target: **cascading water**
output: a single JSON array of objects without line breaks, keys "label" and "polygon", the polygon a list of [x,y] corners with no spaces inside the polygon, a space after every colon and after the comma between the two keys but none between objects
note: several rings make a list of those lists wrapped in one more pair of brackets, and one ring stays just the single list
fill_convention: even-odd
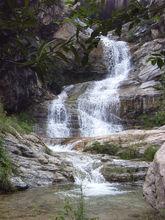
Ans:
[{"label": "cascading water", "polygon": [[56,137],[61,138],[70,136],[70,130],[68,126],[69,114],[68,116],[67,110],[65,104],[65,102],[67,98],[67,91],[69,91],[72,87],[73,86],[69,86],[65,88],[64,88],[63,92],[59,95],[57,99],[53,100],[49,108],[48,115],[47,133],[49,137],[53,138]]},{"label": "cascading water", "polygon": [[[80,136],[85,137],[94,136],[98,136],[107,135],[116,132],[121,131],[122,127],[120,118],[118,117],[120,108],[120,102],[119,97],[118,88],[121,82],[126,79],[131,67],[130,62],[129,49],[126,43],[122,41],[118,41],[112,40],[107,37],[102,36],[101,41],[103,49],[103,61],[107,68],[107,77],[100,81],[95,81],[89,84],[86,90],[83,94],[79,96],[76,107],[76,111],[78,115],[79,130]],[[49,110],[48,121],[48,127],[47,131],[49,137],[72,137],[72,129],[73,123],[69,121],[71,117],[69,109],[67,105],[68,93],[74,87],[73,85],[65,87],[62,93],[58,97],[58,99],[53,100]]]},{"label": "cascading water", "polygon": [[79,97],[78,102],[79,119],[80,123],[81,136],[89,137],[90,136],[107,135],[111,133],[117,132],[122,130],[120,119],[117,115],[118,115],[120,104],[119,99],[118,88],[120,84],[123,80],[127,78],[128,73],[130,69],[130,63],[129,50],[127,44],[124,42],[111,40],[107,37],[101,37],[101,41],[103,46],[104,52],[104,61],[106,65],[108,73],[106,79],[99,81],[94,82],[93,85],[87,88],[86,92]]},{"label": "cascading water", "polygon": [[[72,123],[71,116],[74,112],[74,119],[76,114],[78,114],[77,118],[79,125],[78,127],[80,135],[84,137],[107,135],[122,130],[122,127],[118,113],[120,106],[118,88],[121,82],[126,79],[130,68],[130,63],[129,50],[127,45],[125,42],[112,40],[107,37],[102,36],[101,41],[104,53],[103,56],[103,61],[107,68],[107,77],[100,81],[95,81],[90,83],[83,94],[79,96],[74,107],[74,111],[73,110],[73,106],[69,107],[69,92],[76,87],[72,85],[72,86],[65,87],[62,93],[51,104],[49,109],[47,133],[50,138],[61,138],[72,137]],[[115,187],[111,184],[107,183],[100,171],[102,167],[101,160],[96,156],[82,153],[72,150],[77,143],[75,141],[74,144],[66,145],[60,145],[50,146],[51,149],[55,151],[61,152],[66,159],[71,162],[74,168],[74,175],[76,184],[80,185],[81,183],[85,188],[86,195],[111,194],[115,193]]]},{"label": "cascading water", "polygon": [[[74,142],[73,144],[65,145],[49,146],[51,150],[55,152],[62,153],[64,158],[70,163],[72,164],[74,168],[74,172],[75,184],[82,187],[84,195],[87,196],[96,196],[109,195],[113,195],[123,193],[123,192],[118,190],[116,186],[116,184],[108,183],[103,176],[100,171],[102,167],[102,163],[99,157],[95,155],[91,155],[79,152],[72,150],[76,145],[79,142]],[[73,190],[69,191],[69,195],[76,192],[77,191]]]}]

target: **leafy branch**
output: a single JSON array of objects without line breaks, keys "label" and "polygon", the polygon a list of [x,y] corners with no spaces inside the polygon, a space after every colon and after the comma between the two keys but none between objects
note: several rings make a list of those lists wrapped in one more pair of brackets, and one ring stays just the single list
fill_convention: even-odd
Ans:
[{"label": "leafy branch", "polygon": [[161,69],[164,65],[165,67],[165,52],[163,49],[160,53],[156,53],[152,54],[152,56],[147,60],[149,61],[153,64],[151,65],[156,65],[157,63],[157,66]]}]

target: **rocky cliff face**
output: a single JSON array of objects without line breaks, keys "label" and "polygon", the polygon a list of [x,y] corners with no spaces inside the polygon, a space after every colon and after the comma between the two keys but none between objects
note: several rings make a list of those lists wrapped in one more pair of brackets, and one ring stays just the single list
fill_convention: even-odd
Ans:
[{"label": "rocky cliff face", "polygon": [[[151,115],[159,109],[161,96],[161,91],[156,88],[159,87],[161,77],[165,71],[164,67],[160,70],[157,66],[153,66],[148,60],[153,53],[158,53],[165,49],[165,43],[164,39],[165,35],[165,11],[161,11],[160,18],[157,22],[151,21],[145,22],[137,26],[130,31],[128,27],[129,27],[129,23],[124,25],[121,36],[122,39],[129,42],[132,59],[132,69],[130,72],[127,80],[121,84],[120,89],[120,98],[121,102],[120,115],[122,119],[126,122],[127,126],[131,126],[140,122],[138,116],[145,114]],[[156,10],[157,7],[165,3],[162,1],[148,1],[148,5]]]},{"label": "rocky cliff face", "polygon": [[159,79],[160,81],[161,76],[164,72],[164,69],[160,70],[157,66],[153,66],[148,60],[152,53],[157,53],[162,50],[165,46],[165,40],[161,38],[155,40],[144,43],[145,44],[130,45],[132,56],[132,69],[129,74],[128,79],[121,84],[119,90],[121,95],[120,96],[121,105],[120,110],[120,117],[129,125],[138,124],[138,115],[139,116],[145,113],[151,115],[159,108],[160,104],[161,92],[157,88],[160,84]]},{"label": "rocky cliff face", "polygon": [[3,66],[0,70],[0,96],[4,104],[5,108],[9,113],[18,112],[26,109],[26,107],[33,103],[34,99],[35,101],[40,100],[44,93],[44,91],[40,83],[38,80],[36,73],[29,68],[19,68],[15,66],[12,65],[10,68],[10,66],[6,67],[8,68],[7,73],[5,67],[3,71]]}]

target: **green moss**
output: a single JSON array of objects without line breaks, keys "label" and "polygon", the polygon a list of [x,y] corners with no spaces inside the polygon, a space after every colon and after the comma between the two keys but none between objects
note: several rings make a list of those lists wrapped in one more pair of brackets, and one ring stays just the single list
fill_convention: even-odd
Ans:
[{"label": "green moss", "polygon": [[128,169],[124,167],[123,167],[111,166],[113,167],[108,167],[108,172],[111,174],[116,173],[114,174],[118,174],[129,173],[129,169]]},{"label": "green moss", "polygon": [[159,81],[160,81],[160,85],[155,86],[155,89],[159,90],[161,93],[162,94],[160,98],[157,102],[158,102],[157,105],[158,106],[157,111],[155,111],[152,115],[144,114],[140,115],[138,119],[140,120],[141,124],[144,128],[150,128],[157,127],[165,125],[165,72],[161,77]]},{"label": "green moss", "polygon": [[106,142],[102,144],[101,143],[96,141],[97,142],[95,142],[89,147],[85,149],[85,151],[89,151],[93,153],[104,154],[112,155],[116,155],[119,149],[119,146],[118,145],[107,142]]},{"label": "green moss", "polygon": [[118,154],[118,156],[122,159],[128,160],[131,159],[135,159],[140,158],[139,150],[138,150],[136,146],[130,146],[126,148],[123,148]]},{"label": "green moss", "polygon": [[135,36],[133,31],[131,30],[130,30],[127,35],[127,38],[128,42],[133,42],[135,40]]},{"label": "green moss", "polygon": [[158,147],[156,146],[151,146],[147,148],[144,153],[144,160],[149,161],[153,161],[155,155],[158,149]]},{"label": "green moss", "polygon": [[10,181],[10,177],[12,173],[13,169],[12,167],[12,163],[3,145],[3,142],[0,138],[0,191],[2,191],[7,192],[12,190],[12,187]]},{"label": "green moss", "polygon": [[144,128],[150,128],[157,127],[165,125],[165,111],[159,110],[161,111],[156,112],[153,116],[149,116],[146,114],[141,115],[139,118],[142,123]]},{"label": "green moss", "polygon": [[[158,146],[153,145],[149,144],[143,142],[129,145],[125,147],[123,147],[120,145],[115,144],[107,142],[103,143],[97,142],[97,141],[95,142],[89,146],[83,151],[88,152],[89,152],[97,154],[106,154],[114,156],[117,156],[124,160],[139,159],[139,160],[152,161],[157,150],[158,150]],[[143,154],[141,153],[140,152],[140,147],[141,149],[144,145],[148,147],[147,148]]]}]

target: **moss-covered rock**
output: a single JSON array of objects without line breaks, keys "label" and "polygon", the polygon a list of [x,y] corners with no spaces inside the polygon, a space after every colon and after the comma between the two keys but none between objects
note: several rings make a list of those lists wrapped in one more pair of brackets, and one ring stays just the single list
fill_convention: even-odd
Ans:
[{"label": "moss-covered rock", "polygon": [[[157,145],[143,142],[136,143],[119,144],[111,142],[103,142],[95,141],[87,146],[84,150],[84,152],[88,152],[96,154],[105,154],[119,157],[120,159],[127,160],[135,159],[147,161],[152,161],[156,152],[159,148]],[[144,148],[145,146],[145,150]]]},{"label": "moss-covered rock", "polygon": [[106,180],[110,182],[133,182],[141,180],[144,180],[148,167],[148,163],[144,162],[132,161],[117,160],[115,161],[109,162],[104,164],[101,170],[102,173]]},{"label": "moss-covered rock", "polygon": [[92,145],[91,145],[86,148],[85,148],[84,152],[89,152],[98,154],[102,154],[115,155],[113,156],[117,155],[118,152],[120,148],[120,146],[109,142],[102,143],[95,141],[97,142],[92,143]]}]

